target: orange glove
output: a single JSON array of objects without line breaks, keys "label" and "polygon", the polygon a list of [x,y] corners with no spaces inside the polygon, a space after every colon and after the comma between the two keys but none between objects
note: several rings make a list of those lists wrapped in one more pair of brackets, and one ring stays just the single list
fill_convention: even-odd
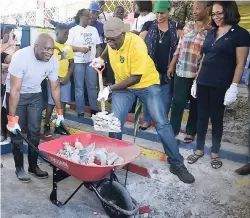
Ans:
[{"label": "orange glove", "polygon": [[61,122],[64,121],[63,111],[64,110],[60,109],[55,110],[57,111],[57,117],[56,122],[56,126],[60,126]]},{"label": "orange glove", "polygon": [[8,120],[7,129],[11,132],[15,134],[16,134],[16,131],[17,129],[21,131],[21,129],[18,123],[19,117],[17,116],[11,116],[9,115],[7,116]]}]

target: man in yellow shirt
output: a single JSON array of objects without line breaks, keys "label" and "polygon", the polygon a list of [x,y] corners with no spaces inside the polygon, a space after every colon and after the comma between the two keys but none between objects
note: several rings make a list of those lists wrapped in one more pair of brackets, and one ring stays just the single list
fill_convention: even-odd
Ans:
[{"label": "man in yellow shirt", "polygon": [[[168,161],[170,165],[170,172],[178,176],[180,180],[186,183],[193,183],[195,180],[192,174],[190,174],[184,165],[183,158],[179,152],[176,140],[171,126],[167,116],[165,108],[163,104],[162,95],[160,85],[159,74],[156,69],[152,59],[149,57],[146,45],[142,39],[135,34],[129,32],[129,27],[118,18],[112,17],[104,25],[104,32],[108,46],[107,48],[100,57],[95,59],[91,64],[92,66],[100,68],[108,58],[115,75],[115,84],[104,88],[104,90],[98,94],[98,100],[107,100],[109,95],[112,93],[112,111],[116,117],[120,120],[122,129],[123,128],[127,115],[133,104],[136,97],[138,97],[148,107],[150,115],[155,123],[157,132],[163,144],[164,150],[168,157]],[[122,133],[110,133],[110,137],[122,140]]]},{"label": "man in yellow shirt", "polygon": [[[62,24],[58,24],[56,28],[56,39],[54,43],[55,46],[54,53],[59,62],[59,67],[58,76],[60,84],[61,94],[61,103],[63,111],[65,111],[66,102],[67,103],[71,101],[71,85],[70,78],[74,69],[74,55],[72,47],[68,45],[64,44],[67,40],[68,38],[69,30],[67,26]],[[50,129],[50,121],[55,104],[52,97],[50,87],[48,82],[48,104],[46,110],[46,116],[44,129],[44,133],[45,137],[49,137],[52,136]],[[61,134],[62,135],[66,135],[66,133],[64,129],[60,126],[59,127],[55,127],[55,133]]]}]

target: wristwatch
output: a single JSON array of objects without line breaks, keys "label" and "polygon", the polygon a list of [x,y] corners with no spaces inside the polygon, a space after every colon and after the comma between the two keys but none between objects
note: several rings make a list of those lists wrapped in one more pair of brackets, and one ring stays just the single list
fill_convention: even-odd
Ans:
[{"label": "wristwatch", "polygon": [[232,85],[238,86],[238,83],[232,83]]}]

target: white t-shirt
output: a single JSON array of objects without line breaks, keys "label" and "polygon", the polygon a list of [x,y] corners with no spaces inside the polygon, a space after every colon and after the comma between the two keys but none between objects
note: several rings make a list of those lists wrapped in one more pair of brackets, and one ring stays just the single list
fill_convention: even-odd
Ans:
[{"label": "white t-shirt", "polygon": [[69,33],[68,40],[66,44],[74,46],[83,47],[87,47],[91,46],[91,50],[87,53],[86,54],[79,52],[74,52],[74,63],[88,63],[92,61],[96,56],[96,45],[101,44],[100,38],[98,32],[96,28],[91,26],[88,26],[85,28],[79,25],[70,29]]},{"label": "white t-shirt", "polygon": [[135,20],[133,24],[131,29],[132,31],[136,31],[141,32],[143,26],[145,22],[150,21],[154,21],[156,19],[156,15],[154,13],[150,12],[150,13],[144,16],[141,16],[141,15],[137,18]]},{"label": "white t-shirt", "polygon": [[13,56],[8,70],[9,72],[7,76],[6,85],[6,92],[10,93],[10,74],[14,75],[15,77],[22,78],[22,84],[21,88],[20,93],[37,93],[41,92],[41,84],[43,80],[48,76],[49,80],[56,81],[58,77],[59,64],[57,58],[53,55],[49,61],[45,62],[37,60],[35,55],[33,46],[29,46],[24,48],[17,51]]}]

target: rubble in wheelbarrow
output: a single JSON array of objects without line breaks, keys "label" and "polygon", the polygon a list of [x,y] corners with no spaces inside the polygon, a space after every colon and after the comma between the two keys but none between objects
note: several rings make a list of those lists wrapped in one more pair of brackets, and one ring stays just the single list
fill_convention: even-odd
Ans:
[{"label": "rubble in wheelbarrow", "polygon": [[103,148],[95,148],[95,143],[91,143],[86,147],[83,146],[81,142],[79,142],[77,138],[76,141],[72,147],[68,142],[63,142],[64,148],[59,150],[56,154],[60,156],[68,159],[81,164],[96,165],[113,165],[120,164],[124,162],[124,159],[114,152],[108,152],[107,149]]},{"label": "rubble in wheelbarrow", "polygon": [[92,119],[94,123],[94,128],[96,131],[113,132],[121,132],[121,124],[118,118],[115,117],[113,113],[108,114],[107,110],[102,112],[100,112],[95,115],[92,115]]}]

